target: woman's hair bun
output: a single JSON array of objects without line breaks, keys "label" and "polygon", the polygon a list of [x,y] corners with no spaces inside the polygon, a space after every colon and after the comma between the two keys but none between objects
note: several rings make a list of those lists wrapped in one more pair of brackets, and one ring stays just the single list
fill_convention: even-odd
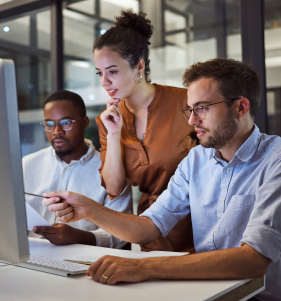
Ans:
[{"label": "woman's hair bun", "polygon": [[147,39],[147,42],[149,40],[152,35],[153,31],[153,27],[150,20],[146,18],[146,13],[142,12],[136,13],[131,9],[127,10],[122,10],[121,12],[121,16],[116,17],[116,21],[115,26],[118,27],[122,27],[131,28],[138,32]]}]

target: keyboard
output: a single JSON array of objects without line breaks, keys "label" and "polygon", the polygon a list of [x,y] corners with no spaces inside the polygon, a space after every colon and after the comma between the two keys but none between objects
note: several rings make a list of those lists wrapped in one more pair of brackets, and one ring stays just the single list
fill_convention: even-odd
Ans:
[{"label": "keyboard", "polygon": [[85,272],[88,270],[89,266],[82,264],[67,262],[62,260],[58,260],[52,259],[46,257],[35,255],[30,255],[30,259],[26,262],[17,264],[17,266],[31,269],[40,271],[54,274],[63,276],[67,276],[71,275],[87,273]]}]

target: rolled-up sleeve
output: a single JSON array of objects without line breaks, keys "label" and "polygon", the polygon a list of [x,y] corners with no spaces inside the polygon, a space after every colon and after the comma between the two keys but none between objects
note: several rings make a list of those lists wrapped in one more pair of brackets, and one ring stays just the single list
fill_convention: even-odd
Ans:
[{"label": "rolled-up sleeve", "polygon": [[180,163],[174,175],[169,182],[168,187],[148,209],[140,215],[150,218],[159,229],[162,235],[165,237],[177,223],[181,219],[190,213],[189,196],[189,183],[187,175],[187,157]]},{"label": "rolled-up sleeve", "polygon": [[[249,222],[241,240],[239,245],[248,244],[261,254],[276,263],[280,257],[281,253],[281,177],[277,177],[279,178],[267,181],[260,187],[255,204]],[[281,169],[280,164],[279,167]]]}]

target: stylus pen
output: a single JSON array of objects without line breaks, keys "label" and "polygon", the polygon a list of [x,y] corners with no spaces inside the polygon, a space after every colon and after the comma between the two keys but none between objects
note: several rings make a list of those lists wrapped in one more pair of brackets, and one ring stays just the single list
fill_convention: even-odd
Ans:
[{"label": "stylus pen", "polygon": [[47,198],[45,197],[44,196],[35,194],[24,192],[25,194],[39,197],[43,198]]},{"label": "stylus pen", "polygon": [[93,261],[83,261],[75,260],[67,259],[63,259],[63,261],[65,261],[69,262],[82,264],[87,265],[91,265],[95,262]]},{"label": "stylus pen", "polygon": [[[35,194],[24,192],[25,194],[39,197],[43,198],[47,198],[45,197],[44,196]],[[54,223],[58,222],[57,221],[57,217],[55,214],[55,218]]]}]

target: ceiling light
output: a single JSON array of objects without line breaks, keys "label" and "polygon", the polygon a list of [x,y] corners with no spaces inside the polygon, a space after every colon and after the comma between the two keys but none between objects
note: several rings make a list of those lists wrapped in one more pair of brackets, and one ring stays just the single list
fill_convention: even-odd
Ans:
[{"label": "ceiling light", "polygon": [[273,57],[267,58],[265,59],[265,63],[266,67],[274,67],[281,66],[281,56],[277,57]]},{"label": "ceiling light", "polygon": [[90,94],[88,98],[90,99],[88,100],[94,100],[95,99],[95,95],[94,94]]},{"label": "ceiling light", "polygon": [[72,61],[71,64],[73,66],[82,68],[86,68],[86,69],[91,67],[91,64],[89,62],[83,61]]}]

